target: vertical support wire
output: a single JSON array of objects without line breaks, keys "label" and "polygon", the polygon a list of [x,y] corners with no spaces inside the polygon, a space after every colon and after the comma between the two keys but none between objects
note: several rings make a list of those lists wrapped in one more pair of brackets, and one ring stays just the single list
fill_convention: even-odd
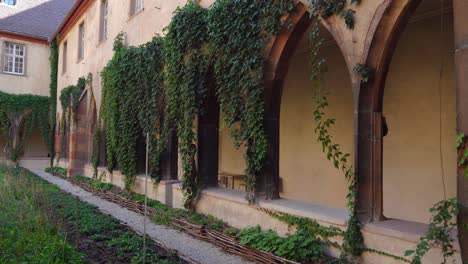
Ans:
[{"label": "vertical support wire", "polygon": [[445,0],[440,0],[440,30],[439,34],[440,34],[439,38],[441,42],[440,52],[441,52],[440,56],[440,60],[439,77],[438,84],[439,106],[439,152],[440,156],[441,176],[443,192],[444,200],[447,200],[444,165],[443,152],[442,147],[443,149],[443,134],[442,136],[443,130],[443,112],[442,114],[443,109],[442,86],[442,82],[444,71],[445,55],[444,57],[445,52],[444,45],[444,16]]},{"label": "vertical support wire", "polygon": [[146,136],[146,154],[145,173],[145,186],[144,205],[144,214],[143,223],[144,227],[143,236],[143,264],[145,264],[146,260],[146,233],[147,233],[146,229],[147,209],[147,189],[148,175],[148,171],[149,163],[148,165],[149,157],[149,133],[147,133]]}]

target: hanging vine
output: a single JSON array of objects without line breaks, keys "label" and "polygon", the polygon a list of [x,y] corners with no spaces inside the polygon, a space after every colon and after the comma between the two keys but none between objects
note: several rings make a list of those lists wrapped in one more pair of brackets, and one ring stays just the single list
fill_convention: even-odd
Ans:
[{"label": "hanging vine", "polygon": [[324,41],[320,34],[320,18],[325,19],[334,15],[342,15],[349,30],[354,28],[354,12],[350,9],[345,9],[346,1],[344,0],[337,1],[317,0],[310,0],[311,7],[310,12],[313,23],[310,34],[311,52],[311,67],[312,65],[311,79],[314,85],[313,94],[313,114],[316,125],[315,130],[318,142],[322,143],[322,150],[326,155],[327,159],[331,161],[336,169],[341,170],[348,182],[347,207],[350,213],[350,217],[347,224],[347,230],[343,233],[344,239],[342,249],[341,261],[346,263],[351,262],[356,262],[356,257],[362,253],[365,247],[361,231],[361,224],[356,214],[357,196],[357,175],[355,174],[350,160],[350,154],[344,153],[340,145],[333,142],[333,137],[329,130],[336,122],[336,120],[327,116],[325,112],[328,106],[328,91],[323,85],[324,77],[326,73],[326,60],[319,55],[321,47]]},{"label": "hanging vine", "polygon": [[281,20],[282,16],[290,12],[294,6],[294,2],[290,0],[275,0],[269,1],[253,0],[241,0],[237,1],[219,0],[212,5],[208,15],[208,28],[210,43],[210,50],[213,60],[217,94],[224,123],[230,128],[230,134],[236,147],[245,146],[246,178],[247,200],[252,203],[255,201],[255,191],[256,179],[261,175],[265,161],[267,144],[264,126],[264,82],[263,74],[264,48],[267,41],[274,35],[278,33],[284,21]]},{"label": "hanging vine", "polygon": [[458,165],[460,169],[462,169],[464,177],[468,177],[468,137],[464,134],[459,134],[457,137],[457,141],[456,146],[458,153]]},{"label": "hanging vine", "polygon": [[451,235],[457,226],[456,219],[458,212],[457,198],[453,198],[448,200],[444,200],[438,203],[431,208],[430,211],[433,215],[430,222],[428,230],[424,236],[420,238],[420,243],[417,245],[415,250],[408,250],[405,252],[405,256],[413,256],[411,263],[414,264],[421,264],[423,256],[432,248],[437,247],[441,249],[443,259],[442,263],[446,263],[449,258],[453,257],[456,251],[453,245],[454,240]]},{"label": "hanging vine", "polygon": [[60,41],[58,36],[57,39],[50,44],[50,56],[49,58],[51,70],[50,79],[50,85],[49,89],[50,97],[50,127],[53,129],[50,129],[50,143],[48,147],[50,155],[50,166],[53,166],[53,161],[55,157],[54,141],[55,133],[55,129],[57,121],[56,119],[57,105],[57,89],[58,67],[59,49],[57,43]]},{"label": "hanging vine", "polygon": [[45,143],[48,147],[52,144],[52,140],[50,136],[51,131],[49,121],[49,97],[26,94],[17,95],[0,92],[0,126],[4,136],[6,139],[6,146],[7,158],[17,164],[18,159],[23,155],[25,143],[31,135],[34,127],[38,127],[41,135]]},{"label": "hanging vine", "polygon": [[184,207],[192,210],[198,193],[199,177],[195,165],[196,146],[195,121],[202,112],[202,104],[206,94],[206,83],[208,63],[208,58],[206,46],[207,40],[207,19],[208,11],[200,6],[194,1],[188,1],[185,6],[177,9],[171,22],[166,29],[167,33],[164,41],[165,63],[165,79],[167,103],[167,114],[166,131],[171,124],[175,124],[179,141],[179,151],[182,160],[183,176],[182,188],[185,200]]},{"label": "hanging vine", "polygon": [[162,38],[156,37],[150,42],[140,46],[125,48],[123,41],[123,32],[116,37],[114,45],[114,56],[102,72],[103,85],[102,96],[101,116],[106,134],[107,146],[107,156],[109,169],[113,170],[117,164],[119,169],[125,177],[125,183],[127,190],[133,185],[137,171],[137,138],[149,136],[150,175],[155,179],[159,180],[159,158],[163,147],[158,144],[158,139],[161,135],[164,110]]}]

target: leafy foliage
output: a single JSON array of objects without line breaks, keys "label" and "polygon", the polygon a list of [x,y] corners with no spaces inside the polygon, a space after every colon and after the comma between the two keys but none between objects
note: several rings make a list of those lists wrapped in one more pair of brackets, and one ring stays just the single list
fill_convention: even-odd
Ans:
[{"label": "leafy foliage", "polygon": [[[0,128],[7,140],[7,144],[9,156],[7,158],[16,163],[22,155],[24,150],[24,145],[32,133],[32,131],[35,126],[39,128],[40,133],[45,143],[49,150],[53,148],[52,146],[51,129],[49,123],[49,105],[50,99],[49,97],[39,96],[28,94],[16,95],[0,92]],[[13,125],[14,119],[23,116],[23,121],[17,129],[22,132],[20,135],[20,142],[15,146],[13,146],[13,135],[10,135],[10,131]]]},{"label": "leafy foliage", "polygon": [[158,139],[162,134],[162,126],[164,115],[163,66],[162,47],[162,38],[154,37],[152,41],[141,46],[125,48],[123,33],[120,33],[116,38],[114,45],[114,55],[102,72],[103,88],[102,93],[101,116],[106,135],[108,167],[111,171],[118,166],[122,174],[126,176],[125,184],[128,189],[133,185],[137,170],[136,164],[137,160],[137,141],[138,137],[149,135],[149,147],[151,176],[159,180],[159,159],[163,144],[158,144]]},{"label": "leafy foliage", "polygon": [[311,236],[306,232],[301,231],[286,238],[280,236],[273,230],[262,231],[260,227],[256,226],[257,227],[246,228],[240,231],[237,236],[240,240],[240,243],[261,250],[273,253],[273,254],[295,261],[303,262],[304,261],[318,261],[323,259],[324,255],[322,251],[322,242],[315,237]]},{"label": "leafy foliage", "polygon": [[167,113],[166,130],[172,124],[176,125],[183,171],[183,180],[182,189],[184,193],[184,208],[193,208],[198,193],[199,177],[194,166],[197,149],[195,142],[195,123],[196,117],[202,114],[202,104],[206,94],[206,84],[208,61],[206,52],[207,32],[207,19],[208,11],[193,1],[189,1],[184,7],[177,9],[171,22],[166,29],[167,33],[164,42],[165,64],[165,77],[167,104]]},{"label": "leafy foliage", "polygon": [[65,236],[55,226],[48,213],[47,207],[48,203],[45,197],[51,190],[51,186],[45,186],[33,180],[19,170],[11,170],[0,164],[0,263],[74,263],[78,264],[85,263],[83,256],[76,251],[75,247],[68,243]]},{"label": "leafy foliage", "polygon": [[291,11],[294,5],[292,0],[275,0],[268,1],[254,0],[241,0],[237,1],[219,0],[212,5],[208,15],[208,28],[211,54],[213,61],[216,84],[216,92],[223,118],[223,122],[230,128],[232,137],[236,146],[244,145],[246,149],[245,157],[247,165],[246,172],[246,179],[247,199],[253,203],[255,199],[255,187],[257,177],[261,175],[266,157],[267,142],[264,127],[264,102],[263,53],[265,45],[272,35],[277,34],[283,22],[281,17]]},{"label": "leafy foliage", "polygon": [[434,205],[430,210],[433,215],[427,232],[421,239],[415,250],[408,250],[405,252],[405,256],[413,256],[411,263],[414,264],[421,264],[422,258],[431,248],[436,247],[441,248],[443,259],[443,263],[447,263],[447,260],[454,255],[456,250],[453,246],[454,239],[451,237],[451,233],[457,228],[456,220],[456,216],[458,213],[458,207],[456,197],[448,200],[444,200]]},{"label": "leafy foliage", "polygon": [[50,47],[50,56],[49,58],[51,70],[50,77],[50,85],[49,89],[50,97],[50,145],[48,145],[50,156],[50,165],[52,166],[55,156],[55,152],[53,144],[55,135],[55,131],[57,120],[56,121],[57,103],[57,87],[58,69],[59,49],[57,43],[59,42],[58,37],[55,41],[51,42]]},{"label": "leafy foliage", "polygon": [[457,141],[456,146],[458,153],[458,165],[463,171],[464,176],[468,178],[468,136],[467,136],[463,134],[459,134],[457,137]]},{"label": "leafy foliage", "polygon": [[[329,130],[336,122],[335,118],[328,117],[325,112],[328,106],[328,93],[327,88],[322,85],[326,71],[326,61],[319,54],[320,48],[324,41],[320,35],[319,26],[319,17],[327,18],[333,15],[354,16],[354,11],[350,12],[345,9],[346,1],[310,0],[311,6],[311,16],[314,21],[310,34],[311,52],[311,64],[312,66],[311,79],[314,85],[313,100],[313,109],[314,120],[316,124],[315,131],[317,135],[317,139],[322,145],[322,149],[328,160],[332,162],[335,168],[341,171],[344,175],[349,184],[347,198],[347,207],[350,213],[350,218],[347,225],[347,229],[344,233],[344,239],[342,249],[341,261],[346,262],[356,262],[355,258],[360,255],[365,248],[361,231],[361,224],[356,213],[358,180],[349,159],[350,154],[343,152],[340,145],[333,142],[333,137]],[[354,17],[351,23],[345,16],[345,19],[348,29],[354,28]]]}]

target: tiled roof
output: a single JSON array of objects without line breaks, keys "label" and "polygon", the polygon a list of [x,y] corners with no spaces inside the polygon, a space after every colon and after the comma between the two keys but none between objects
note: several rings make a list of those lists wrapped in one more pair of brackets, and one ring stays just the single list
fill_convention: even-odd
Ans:
[{"label": "tiled roof", "polygon": [[11,6],[4,4],[0,4],[0,32],[6,32],[44,39],[50,38],[70,10],[76,0],[16,0],[17,2],[15,6]]}]

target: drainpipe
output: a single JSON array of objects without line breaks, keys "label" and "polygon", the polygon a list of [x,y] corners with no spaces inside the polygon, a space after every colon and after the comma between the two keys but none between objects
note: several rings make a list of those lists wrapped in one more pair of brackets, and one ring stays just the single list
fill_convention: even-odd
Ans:
[{"label": "drainpipe", "polygon": [[[463,133],[468,136],[468,14],[468,0],[453,0],[454,16],[455,50],[455,58],[457,101],[457,133]],[[464,177],[462,170],[459,169],[457,181],[457,194],[460,205],[460,211],[458,221],[459,238],[463,263],[468,263],[468,228],[464,225],[468,224],[468,178]]]}]

